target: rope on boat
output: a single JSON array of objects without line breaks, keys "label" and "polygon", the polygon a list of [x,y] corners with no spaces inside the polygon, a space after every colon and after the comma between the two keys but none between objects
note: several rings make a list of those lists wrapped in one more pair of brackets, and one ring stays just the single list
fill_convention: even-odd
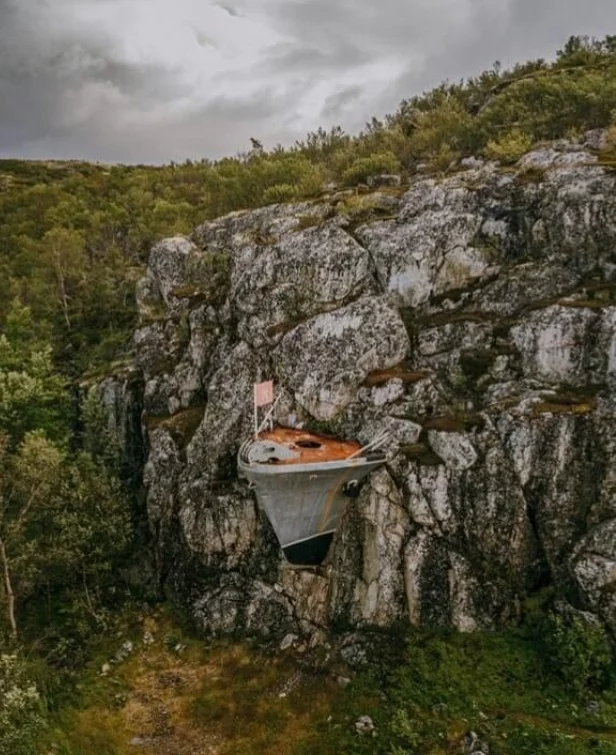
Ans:
[{"label": "rope on boat", "polygon": [[365,453],[369,450],[375,450],[382,446],[385,442],[391,438],[392,434],[391,430],[385,430],[368,444],[352,454],[346,458],[351,459],[361,455]]},{"label": "rope on boat", "polygon": [[286,393],[285,389],[281,386],[279,390],[279,393],[276,399],[267,413],[260,426],[259,426],[255,435],[255,438],[258,438],[259,434],[263,431],[266,425],[272,416],[280,400]]}]

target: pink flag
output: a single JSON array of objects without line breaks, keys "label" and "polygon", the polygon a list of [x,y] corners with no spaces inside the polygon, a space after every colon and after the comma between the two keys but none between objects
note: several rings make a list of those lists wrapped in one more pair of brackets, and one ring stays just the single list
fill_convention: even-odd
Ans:
[{"label": "pink flag", "polygon": [[257,384],[254,384],[254,402],[256,407],[264,406],[273,403],[274,399],[273,381],[268,381]]}]

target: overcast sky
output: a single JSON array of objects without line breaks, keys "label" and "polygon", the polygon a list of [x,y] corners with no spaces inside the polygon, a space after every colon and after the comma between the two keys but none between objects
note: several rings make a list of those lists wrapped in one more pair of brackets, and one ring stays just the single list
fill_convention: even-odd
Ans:
[{"label": "overcast sky", "polygon": [[616,0],[219,0],[0,0],[0,155],[34,158],[84,158],[106,162],[157,163],[204,157],[214,158],[248,149],[250,136],[261,139],[267,147],[291,143],[316,127],[338,125],[354,132],[372,117],[394,110],[400,100],[448,79],[455,80],[482,71],[498,59],[506,64],[531,57],[549,57],[573,34],[603,35],[616,32]]}]

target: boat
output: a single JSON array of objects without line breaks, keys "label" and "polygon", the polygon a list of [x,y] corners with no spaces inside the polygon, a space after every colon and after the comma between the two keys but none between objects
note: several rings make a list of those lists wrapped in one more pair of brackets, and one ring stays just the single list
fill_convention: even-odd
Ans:
[{"label": "boat", "polygon": [[270,428],[264,431],[258,428],[253,436],[243,443],[238,454],[238,473],[255,491],[258,504],[270,521],[287,561],[295,566],[315,566],[321,564],[327,555],[332,539],[349,500],[357,497],[363,480],[374,470],[387,461],[387,455],[378,449],[389,437],[384,432],[365,447],[354,441],[344,441],[292,427],[275,426]]}]

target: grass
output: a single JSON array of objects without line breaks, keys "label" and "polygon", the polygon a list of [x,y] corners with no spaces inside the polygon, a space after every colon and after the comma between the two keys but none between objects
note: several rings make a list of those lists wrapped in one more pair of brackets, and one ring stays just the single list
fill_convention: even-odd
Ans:
[{"label": "grass", "polygon": [[565,389],[557,393],[547,393],[542,395],[542,401],[533,405],[532,409],[533,415],[539,415],[547,413],[556,414],[568,414],[582,416],[593,413],[597,407],[597,403],[592,386],[587,386],[582,389],[576,388]]},{"label": "grass", "polygon": [[[490,755],[616,755],[616,689],[576,692],[546,661],[545,647],[530,635],[515,631],[473,634],[410,632],[403,647],[393,636],[382,644],[381,656],[355,677],[353,671],[338,664],[336,672],[354,679],[342,687],[331,669],[310,665],[306,656],[264,652],[241,643],[222,640],[203,641],[183,632],[163,609],[132,632],[136,651],[104,677],[100,675],[101,663],[111,655],[110,645],[93,661],[80,680],[80,701],[74,700],[57,714],[47,745],[54,743],[57,755],[127,755],[136,751],[156,755],[343,755],[447,755],[460,752],[470,731],[490,744]],[[363,715],[373,718],[377,736],[359,736],[353,724]],[[154,642],[146,646],[141,639],[146,628],[153,634]],[[186,649],[179,653],[173,649],[178,642]]]},{"label": "grass", "polygon": [[[382,753],[445,755],[462,751],[464,739],[471,732],[490,744],[490,755],[581,755],[585,753],[616,754],[616,696],[613,692],[591,693],[594,706],[587,709],[587,700],[574,698],[568,685],[548,670],[537,643],[520,633],[501,633],[466,635],[413,633],[409,639],[405,662],[387,670],[378,685],[381,695],[354,707],[352,715],[336,714],[330,724],[330,736],[337,731],[344,732],[337,741],[338,752],[378,755]],[[354,735],[349,724],[356,714],[371,714],[377,727],[378,738],[365,740]],[[363,692],[354,682],[348,692],[350,698]],[[305,755],[315,755],[321,751],[316,748]]]},{"label": "grass", "polygon": [[415,370],[404,363],[398,365],[388,369],[378,370],[371,372],[365,379],[364,384],[370,387],[376,387],[384,385],[392,379],[396,379],[401,380],[403,384],[410,385],[419,382],[430,377],[431,373],[425,370]]},{"label": "grass", "polygon": [[198,405],[179,412],[175,415],[158,417],[149,415],[146,419],[146,425],[149,431],[159,428],[168,430],[176,442],[182,450],[186,448],[202,421],[205,409],[204,405]]},{"label": "grass", "polygon": [[439,466],[443,464],[443,461],[431,449],[427,443],[417,443],[415,444],[408,444],[400,446],[401,453],[409,460],[424,466]]},{"label": "grass", "polygon": [[532,409],[533,415],[552,414],[557,414],[562,415],[567,414],[581,416],[587,415],[593,413],[597,406],[593,402],[573,404],[568,404],[546,401],[548,402],[540,402],[533,405]]},{"label": "grass", "polygon": [[476,428],[481,429],[485,426],[485,419],[479,414],[467,412],[460,412],[447,416],[442,416],[421,420],[425,430],[434,430],[442,432],[448,432],[457,433],[468,432]]},{"label": "grass", "polygon": [[332,700],[340,691],[333,680],[325,675],[301,671],[285,657],[269,658],[247,652],[245,648],[240,646],[222,654],[216,675],[207,678],[191,703],[189,709],[192,720],[207,730],[216,730],[220,743],[218,752],[224,755],[275,753],[282,755],[293,755],[299,742],[307,741],[313,719],[329,711]]},{"label": "grass", "polygon": [[[312,738],[314,721],[326,719],[336,698],[344,692],[333,676],[321,670],[306,668],[287,654],[270,654],[252,649],[248,645],[224,640],[207,642],[180,629],[165,609],[145,618],[140,628],[133,628],[120,638],[105,643],[82,674],[73,694],[65,698],[47,734],[44,751],[61,755],[126,755],[137,752],[159,755],[195,755],[206,752],[218,755],[294,755],[298,747]],[[134,652],[121,664],[112,664],[108,676],[101,675],[101,669],[126,638],[133,640]],[[152,633],[155,642],[146,645],[141,641],[146,630]],[[179,653],[174,650],[178,643],[183,649]]]}]

